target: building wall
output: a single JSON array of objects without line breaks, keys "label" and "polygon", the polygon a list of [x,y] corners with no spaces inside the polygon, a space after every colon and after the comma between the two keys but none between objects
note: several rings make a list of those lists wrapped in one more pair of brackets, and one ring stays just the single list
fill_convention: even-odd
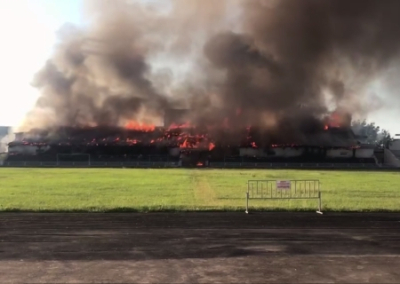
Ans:
[{"label": "building wall", "polygon": [[358,158],[373,158],[374,156],[374,149],[372,148],[363,149],[361,148],[362,149],[357,149],[355,152],[355,157]]},{"label": "building wall", "polygon": [[327,155],[326,153],[327,158],[349,158],[353,157],[353,152],[352,150],[344,149],[331,149],[327,150]]},{"label": "building wall", "polygon": [[400,149],[400,140],[394,140],[389,147],[390,151],[391,150],[399,151]]},{"label": "building wall", "polygon": [[[388,149],[384,149],[384,164],[386,165],[395,167],[400,168],[400,161],[398,157],[396,157],[396,156],[392,151]],[[395,151],[397,150],[392,150]]]}]

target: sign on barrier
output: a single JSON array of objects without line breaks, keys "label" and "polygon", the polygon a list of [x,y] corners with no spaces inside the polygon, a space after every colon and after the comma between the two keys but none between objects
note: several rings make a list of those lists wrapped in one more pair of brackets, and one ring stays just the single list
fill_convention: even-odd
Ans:
[{"label": "sign on barrier", "polygon": [[291,181],[289,180],[290,181],[285,180],[285,181],[283,180],[279,180],[281,181],[277,181],[276,184],[276,188],[279,189],[286,189],[290,190],[291,188]]},{"label": "sign on barrier", "polygon": [[260,199],[269,200],[284,199],[288,200],[293,199],[318,199],[318,208],[317,213],[322,214],[322,201],[321,197],[320,184],[319,180],[248,180],[248,185],[246,195],[246,213],[250,212],[249,211],[249,199]]}]

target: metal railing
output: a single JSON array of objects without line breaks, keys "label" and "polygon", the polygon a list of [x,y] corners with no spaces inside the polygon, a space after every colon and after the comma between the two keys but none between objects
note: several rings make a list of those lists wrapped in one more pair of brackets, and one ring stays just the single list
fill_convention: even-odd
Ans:
[{"label": "metal railing", "polygon": [[322,214],[322,200],[321,195],[320,184],[319,180],[248,180],[246,196],[246,213],[249,213],[249,199],[278,200],[311,199],[318,199],[318,208],[317,213]]}]

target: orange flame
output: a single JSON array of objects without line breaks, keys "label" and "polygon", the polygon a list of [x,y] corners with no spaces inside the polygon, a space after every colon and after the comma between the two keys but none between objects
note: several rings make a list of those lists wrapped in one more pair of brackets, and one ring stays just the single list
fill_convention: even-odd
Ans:
[{"label": "orange flame", "polygon": [[202,162],[198,162],[197,165],[198,166],[200,167],[204,165]]},{"label": "orange flame", "polygon": [[349,126],[351,121],[351,116],[348,115],[339,111],[334,111],[334,112],[330,114],[327,118],[328,126],[333,128],[337,128]]},{"label": "orange flame", "polygon": [[180,146],[180,148],[188,148],[189,146],[189,144],[186,138],[184,141]]},{"label": "orange flame", "polygon": [[140,123],[133,121],[129,121],[125,126],[126,129],[140,131],[146,132],[150,132],[155,130],[155,126],[153,125],[146,124],[142,123]]},{"label": "orange flame", "polygon": [[210,144],[209,142],[209,151],[211,151],[215,148],[215,144],[211,142]]}]

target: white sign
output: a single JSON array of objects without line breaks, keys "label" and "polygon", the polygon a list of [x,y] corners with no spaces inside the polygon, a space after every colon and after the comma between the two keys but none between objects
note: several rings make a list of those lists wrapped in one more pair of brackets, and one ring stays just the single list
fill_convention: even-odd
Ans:
[{"label": "white sign", "polygon": [[290,190],[291,188],[291,181],[289,180],[281,180],[276,182],[276,187],[277,189],[281,189]]}]

